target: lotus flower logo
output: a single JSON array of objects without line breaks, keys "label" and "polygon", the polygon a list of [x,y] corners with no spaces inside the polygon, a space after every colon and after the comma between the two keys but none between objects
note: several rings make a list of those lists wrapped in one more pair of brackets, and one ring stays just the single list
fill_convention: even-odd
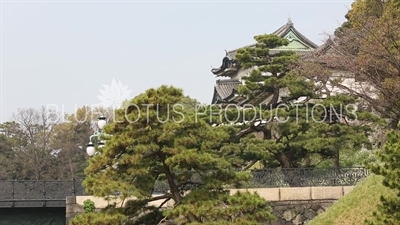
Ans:
[{"label": "lotus flower logo", "polygon": [[110,85],[103,85],[104,89],[105,90],[100,90],[101,95],[97,96],[100,101],[101,101],[101,105],[107,108],[111,107],[114,109],[121,107],[121,106],[123,102],[124,101],[130,97],[130,92],[131,94],[132,90],[128,90],[128,86],[124,86],[121,82],[117,82],[114,77]]}]

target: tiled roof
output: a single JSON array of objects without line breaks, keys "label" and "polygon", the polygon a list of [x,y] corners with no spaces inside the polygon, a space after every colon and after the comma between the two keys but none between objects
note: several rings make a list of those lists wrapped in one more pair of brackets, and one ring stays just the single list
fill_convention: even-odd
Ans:
[{"label": "tiled roof", "polygon": [[224,99],[228,97],[232,94],[232,91],[238,87],[241,83],[239,80],[217,80],[217,84],[215,87],[216,90],[221,98]]},{"label": "tiled roof", "polygon": [[323,44],[313,51],[308,53],[304,55],[304,59],[308,59],[322,55],[334,47],[335,43],[333,39],[334,38],[329,37]]},{"label": "tiled roof", "polygon": [[239,85],[241,85],[241,81],[234,79],[228,79],[226,80],[217,80],[214,89],[214,93],[212,103],[213,104],[217,102],[225,99],[233,95]]},{"label": "tiled roof", "polygon": [[[292,49],[302,56],[308,58],[315,57],[315,53],[320,51],[325,53],[328,43],[326,43],[320,47],[307,38],[303,35],[294,27],[293,22],[289,19],[287,23],[272,33],[283,38],[290,32],[293,32],[296,37],[302,42],[310,48],[308,49]],[[234,79],[228,79],[226,80],[217,80],[217,83],[214,88],[214,94],[212,104],[216,104],[221,102],[225,102],[232,97],[237,93],[237,87],[242,83],[238,80]],[[229,76],[236,73],[238,68],[234,63],[235,55],[239,48],[231,51],[226,51],[226,55],[223,60],[222,66],[219,68],[213,68],[212,73],[217,76]],[[269,53],[273,54],[281,52],[284,49],[271,49]],[[244,46],[241,48],[251,47],[255,46],[255,44]],[[255,99],[252,101],[258,101],[258,97],[257,100]],[[243,103],[247,102],[246,98]]]},{"label": "tiled roof", "polygon": [[300,39],[302,41],[313,48],[317,48],[318,46],[302,34],[295,28],[293,23],[290,18],[289,18],[288,22],[284,25],[278,29],[274,32],[272,33],[282,37],[284,37],[290,30],[294,30],[293,31]]},{"label": "tiled roof", "polygon": [[[272,33],[273,34],[280,36],[278,37],[283,37],[291,30],[298,36],[301,41],[313,48],[318,48],[318,45],[317,45],[307,38],[302,34],[295,28],[293,23],[290,18],[289,18],[288,22],[282,26]],[[252,47],[256,45],[254,44],[250,44],[252,45],[247,45],[237,49],[232,50],[227,52],[227,57],[231,59],[235,58],[236,51],[242,48]],[[272,49],[271,48],[270,53],[277,53],[281,51],[282,50],[276,49]],[[308,52],[310,51],[304,51],[299,50],[301,51],[295,51],[301,54],[303,54]]]}]

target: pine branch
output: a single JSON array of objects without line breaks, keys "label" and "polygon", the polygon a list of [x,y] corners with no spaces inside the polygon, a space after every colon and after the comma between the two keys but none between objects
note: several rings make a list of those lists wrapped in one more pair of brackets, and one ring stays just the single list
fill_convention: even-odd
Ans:
[{"label": "pine branch", "polygon": [[147,199],[143,200],[145,201],[148,202],[151,202],[164,199],[169,199],[164,202],[166,202],[170,199],[172,198],[172,194],[166,193],[168,194],[166,194],[159,196],[155,196],[151,198]]},{"label": "pine branch", "polygon": [[237,132],[236,137],[240,139],[241,138],[246,135],[251,133],[255,131],[254,129],[255,127],[253,126],[249,126],[251,127],[248,127],[242,130],[238,133]]}]

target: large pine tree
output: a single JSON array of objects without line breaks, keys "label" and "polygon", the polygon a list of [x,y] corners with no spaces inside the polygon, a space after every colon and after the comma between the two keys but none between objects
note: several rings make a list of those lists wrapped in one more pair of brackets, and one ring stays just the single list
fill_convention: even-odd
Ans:
[{"label": "large pine tree", "polygon": [[[247,122],[237,134],[237,145],[230,146],[232,152],[241,152],[247,163],[243,168],[249,168],[256,162],[262,162],[265,167],[276,167],[289,168],[306,166],[311,167],[316,165],[318,161],[312,161],[311,157],[322,159],[334,159],[333,166],[340,168],[340,160],[339,156],[341,151],[354,151],[370,146],[368,136],[371,130],[369,124],[359,122],[366,121],[374,121],[378,119],[370,114],[356,110],[356,99],[345,95],[330,96],[323,98],[318,92],[319,87],[299,65],[301,65],[301,58],[295,52],[270,50],[289,44],[288,40],[275,35],[266,34],[255,36],[256,45],[238,50],[235,59],[244,69],[250,69],[250,75],[242,77],[245,83],[238,88],[240,94],[247,98],[247,104],[242,108],[225,109],[229,112],[224,114],[225,123],[232,121]],[[218,117],[213,120],[218,121]],[[245,121],[237,121],[241,119]]]},{"label": "large pine tree", "polygon": [[[254,224],[270,221],[272,217],[269,204],[257,194],[242,193],[231,195],[223,188],[229,186],[237,186],[250,178],[249,174],[237,171],[231,162],[239,156],[232,155],[228,158],[223,150],[224,146],[229,145],[231,134],[224,128],[212,127],[205,121],[201,119],[196,119],[194,109],[184,109],[185,104],[180,104],[185,98],[181,89],[168,86],[162,86],[157,89],[150,89],[130,101],[125,108],[116,112],[116,122],[110,124],[105,127],[105,133],[113,135],[106,141],[106,146],[90,159],[89,165],[85,171],[86,175],[84,184],[88,193],[107,198],[113,196],[124,199],[128,197],[134,197],[138,200],[131,200],[123,210],[119,210],[119,214],[125,214],[132,224],[157,224],[164,216],[178,224],[228,224]],[[158,207],[149,207],[147,204],[156,200],[174,201],[174,207],[162,213]],[[92,214],[82,214],[73,221],[87,221],[87,217]],[[156,188],[160,186],[164,183],[164,188]],[[102,217],[109,214],[98,214]],[[155,195],[155,191],[162,192]]]}]

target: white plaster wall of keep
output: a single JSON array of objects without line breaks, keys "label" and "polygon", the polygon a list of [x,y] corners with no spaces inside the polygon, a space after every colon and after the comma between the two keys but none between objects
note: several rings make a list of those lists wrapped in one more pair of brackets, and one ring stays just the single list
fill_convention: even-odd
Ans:
[{"label": "white plaster wall of keep", "polygon": [[[334,72],[330,78],[330,81],[327,82],[326,87],[329,90],[325,90],[321,93],[323,93],[321,97],[323,98],[327,97],[326,91],[330,93],[330,95],[347,94],[354,93],[354,91],[358,93],[366,95],[372,98],[378,98],[377,92],[375,88],[366,82],[356,81],[354,76],[355,75],[347,72]],[[340,85],[342,85],[352,90],[346,90],[345,88],[339,87],[331,83],[339,81]],[[321,82],[316,82],[316,85],[321,85]]]},{"label": "white plaster wall of keep", "polygon": [[[340,84],[358,93],[364,94],[370,97],[374,98],[378,98],[377,92],[375,88],[366,82],[362,82],[356,81],[353,74],[347,72],[339,71],[337,72],[333,72],[329,80],[334,80],[338,79],[340,80]],[[333,82],[328,81],[326,85],[327,90],[331,95],[346,94],[350,94],[350,91],[336,86],[331,84]],[[247,76],[248,77],[253,68],[247,69],[240,68],[236,74],[231,77],[231,79],[237,79],[242,81],[242,84],[245,84],[245,81],[240,78]],[[272,95],[262,102],[262,104],[268,103],[271,99]],[[288,95],[287,90],[285,90],[281,93],[284,97]],[[326,99],[327,95],[323,90],[321,97]],[[320,82],[316,82],[317,85],[322,83]]]},{"label": "white plaster wall of keep", "polygon": [[231,79],[237,79],[241,80],[240,79],[245,76],[249,76],[250,73],[252,69],[250,68],[251,69],[246,69],[240,68],[236,74],[231,77]]}]

